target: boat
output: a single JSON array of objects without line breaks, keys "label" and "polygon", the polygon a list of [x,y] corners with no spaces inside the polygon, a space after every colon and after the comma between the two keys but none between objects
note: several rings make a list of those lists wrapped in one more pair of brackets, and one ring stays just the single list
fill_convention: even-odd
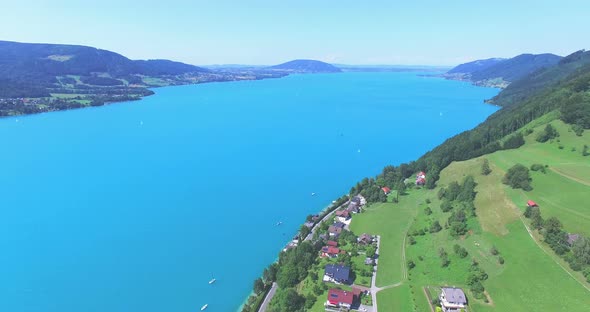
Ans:
[{"label": "boat", "polygon": [[207,310],[208,304],[205,304],[205,305],[201,307],[201,311],[205,310],[206,308]]},{"label": "boat", "polygon": [[311,196],[315,196],[316,194],[317,193],[313,192],[312,191]]},{"label": "boat", "polygon": [[279,221],[279,223],[278,221],[276,225],[279,226],[282,224],[282,221]]},{"label": "boat", "polygon": [[210,280],[209,283],[210,284],[212,284],[216,282],[216,279],[214,278]]}]

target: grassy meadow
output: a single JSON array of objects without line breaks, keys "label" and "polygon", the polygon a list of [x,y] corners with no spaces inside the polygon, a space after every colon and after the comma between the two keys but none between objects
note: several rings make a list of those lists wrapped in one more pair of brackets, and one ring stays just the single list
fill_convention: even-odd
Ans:
[{"label": "grassy meadow", "polygon": [[[434,190],[412,189],[404,196],[400,196],[400,203],[375,204],[368,208],[366,213],[356,216],[351,227],[356,234],[365,232],[382,235],[381,252],[377,280],[378,287],[401,282],[400,286],[383,290],[378,293],[379,311],[429,311],[430,307],[423,292],[423,287],[447,285],[461,287],[466,291],[472,311],[586,311],[590,304],[590,287],[579,273],[574,271],[543,242],[539,233],[527,231],[528,220],[522,217],[528,198],[537,201],[544,217],[556,216],[561,220],[566,231],[590,235],[590,207],[586,204],[590,198],[590,156],[582,156],[583,145],[590,145],[590,131],[578,137],[562,122],[554,119],[553,113],[526,126],[533,131],[526,136],[526,144],[518,149],[502,151],[465,161],[453,163],[442,171],[438,185]],[[407,230],[410,234],[421,229],[427,229],[436,220],[444,226],[450,214],[441,212],[437,191],[454,180],[460,182],[467,175],[473,176],[477,182],[475,203],[477,216],[468,220],[469,232],[462,237],[453,238],[447,229],[434,233],[414,236],[416,243],[405,245],[405,258],[414,262],[416,266],[410,270],[408,280],[404,280],[402,267],[403,235]],[[506,170],[517,163],[529,166],[537,163],[547,165],[546,173],[531,171],[533,191],[512,190],[501,182]],[[484,282],[488,303],[473,297],[466,282],[470,265],[474,259],[490,277]],[[547,143],[536,143],[535,138],[548,121],[561,133],[559,138]],[[450,265],[442,268],[438,250],[442,247],[447,252]],[[455,244],[465,248],[470,255],[462,259],[452,251]],[[492,173],[486,176],[480,173],[484,157],[489,160]],[[500,255],[491,255],[492,246],[499,251]],[[433,212],[426,214],[426,206]],[[506,261],[500,265],[500,256]]]}]

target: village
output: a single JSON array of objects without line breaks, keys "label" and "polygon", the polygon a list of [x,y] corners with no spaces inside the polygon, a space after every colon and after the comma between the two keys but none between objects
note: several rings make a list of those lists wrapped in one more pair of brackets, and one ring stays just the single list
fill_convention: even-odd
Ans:
[{"label": "village", "polygon": [[[369,233],[362,233],[358,236],[349,230],[354,216],[365,211],[367,200],[361,195],[356,195],[339,207],[323,216],[317,215],[310,216],[303,226],[310,230],[304,238],[301,232],[290,241],[283,250],[283,253],[298,246],[301,241],[309,240],[322,242],[323,246],[317,255],[318,261],[309,281],[305,280],[303,288],[310,288],[317,293],[325,293],[322,301],[324,310],[330,312],[354,311],[371,312],[377,312],[376,293],[383,289],[375,285],[378,268],[380,237]],[[436,312],[452,312],[467,311],[467,299],[464,292],[461,288],[443,286],[437,288],[438,294]],[[426,176],[425,172],[418,172],[413,182],[417,188],[426,184]],[[381,191],[386,195],[390,195],[392,191],[389,187],[382,187]],[[259,311],[265,311],[263,306]]]}]

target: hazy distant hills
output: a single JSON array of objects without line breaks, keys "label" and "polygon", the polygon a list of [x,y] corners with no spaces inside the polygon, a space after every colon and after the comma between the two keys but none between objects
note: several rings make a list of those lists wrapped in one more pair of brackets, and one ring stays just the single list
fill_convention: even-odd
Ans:
[{"label": "hazy distant hills", "polygon": [[269,67],[270,69],[277,70],[299,73],[332,73],[341,72],[341,69],[333,65],[323,62],[315,60],[305,60],[301,59],[299,60],[295,60],[280,64]]},{"label": "hazy distant hills", "polygon": [[509,59],[503,59],[495,58],[483,60],[479,60],[459,65],[446,73],[445,77],[452,79],[467,80],[472,82],[477,85],[493,86],[505,88],[511,83],[520,79],[538,70],[553,66],[559,62],[562,57],[552,54],[522,54]]},{"label": "hazy distant hills", "polygon": [[457,66],[453,68],[446,73],[450,74],[468,74],[483,70],[495,65],[507,59],[499,58],[489,58],[491,59],[478,60],[471,62],[465,63]]}]

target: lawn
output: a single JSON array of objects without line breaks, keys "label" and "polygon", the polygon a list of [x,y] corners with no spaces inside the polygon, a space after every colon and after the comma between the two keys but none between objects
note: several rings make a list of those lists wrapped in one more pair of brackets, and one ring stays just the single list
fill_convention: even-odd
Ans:
[{"label": "lawn", "polygon": [[380,287],[400,282],[402,279],[402,267],[406,264],[402,260],[402,250],[405,234],[416,212],[419,203],[423,201],[424,192],[416,191],[411,191],[411,195],[399,196],[404,199],[398,205],[390,202],[384,203],[374,204],[366,209],[366,212],[354,215],[351,225],[351,230],[357,235],[367,233],[381,236],[379,262],[377,276],[376,285]]},{"label": "lawn", "polygon": [[[409,285],[402,285],[397,287],[387,289],[380,291],[377,295],[378,309],[382,312],[410,312],[414,310],[411,298],[411,291]],[[417,290],[421,292],[421,288]]]}]

